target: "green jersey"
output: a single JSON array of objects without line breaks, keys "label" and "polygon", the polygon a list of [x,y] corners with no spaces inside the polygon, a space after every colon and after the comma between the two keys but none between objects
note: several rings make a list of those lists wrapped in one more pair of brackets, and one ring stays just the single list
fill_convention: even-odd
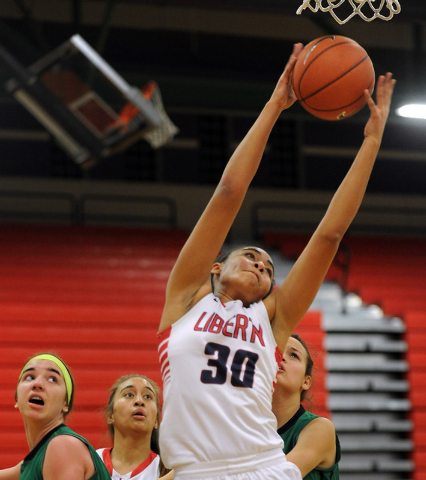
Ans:
[{"label": "green jersey", "polygon": [[[300,433],[306,425],[307,425],[318,416],[306,411],[302,405],[297,412],[288,422],[278,429],[278,433],[282,438],[284,442],[284,453],[287,454],[295,447]],[[341,457],[341,452],[339,440],[336,434],[336,455],[335,464],[327,468],[316,468],[314,469],[304,477],[304,480],[339,480],[339,468],[338,463]]]},{"label": "green jersey", "polygon": [[89,480],[112,480],[102,460],[86,439],[80,436],[63,424],[61,424],[46,434],[43,438],[29,454],[25,458],[21,466],[20,476],[20,480],[43,480],[43,466],[46,452],[49,442],[58,435],[70,435],[79,439],[87,446],[91,455],[95,469],[95,472]]}]

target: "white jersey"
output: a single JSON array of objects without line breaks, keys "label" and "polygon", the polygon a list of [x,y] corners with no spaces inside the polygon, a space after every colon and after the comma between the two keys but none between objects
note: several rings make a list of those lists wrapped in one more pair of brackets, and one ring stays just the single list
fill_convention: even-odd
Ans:
[{"label": "white jersey", "polygon": [[262,301],[245,308],[240,300],[224,304],[211,293],[203,298],[186,314],[171,326],[159,334],[159,351],[163,385],[163,416],[160,431],[160,448],[162,460],[168,468],[182,467],[201,462],[230,460],[258,454],[271,449],[283,448],[283,442],[277,432],[277,421],[271,409],[273,390],[275,386],[278,363],[282,358],[275,341],[266,309]]},{"label": "white jersey", "polygon": [[146,460],[139,465],[136,469],[123,475],[120,474],[114,470],[111,459],[111,452],[112,448],[102,448],[97,450],[96,450],[98,454],[102,459],[107,468],[112,480],[155,480],[159,478],[160,474],[159,463],[160,465],[160,457],[156,453],[152,451]]}]

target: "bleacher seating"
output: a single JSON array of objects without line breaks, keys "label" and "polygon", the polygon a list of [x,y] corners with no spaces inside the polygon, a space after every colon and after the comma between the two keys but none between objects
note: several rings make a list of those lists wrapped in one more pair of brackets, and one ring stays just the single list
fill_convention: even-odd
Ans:
[{"label": "bleacher seating", "polygon": [[[106,403],[108,387],[123,373],[143,372],[162,385],[158,365],[156,332],[161,312],[167,278],[178,253],[186,238],[185,232],[153,229],[66,226],[2,225],[0,233],[0,333],[1,374],[0,413],[0,469],[10,466],[21,460],[28,450],[20,416],[13,406],[17,375],[26,358],[39,351],[55,351],[70,364],[76,380],[76,406],[68,423],[97,447],[109,443],[102,410]],[[426,471],[426,440],[423,431],[426,424],[426,409],[424,402],[423,374],[426,315],[424,311],[412,309],[399,318],[393,314],[402,311],[403,301],[383,315],[386,302],[399,302],[398,287],[410,288],[423,282],[421,244],[417,241],[404,248],[391,241],[389,252],[412,252],[415,259],[408,263],[414,274],[404,272],[403,262],[389,260],[383,250],[361,241],[362,245],[367,244],[373,259],[360,261],[365,271],[355,267],[362,248],[354,242],[352,267],[348,279],[350,289],[358,294],[365,288],[376,295],[388,290],[375,288],[381,284],[388,285],[391,298],[376,298],[380,308],[358,301],[358,295],[345,295],[333,284],[325,282],[311,309],[296,330],[313,349],[315,362],[319,368],[315,378],[312,410],[318,414],[331,415],[342,441],[343,457],[341,464],[341,480],[356,480],[367,475],[372,480],[406,478],[412,467],[411,456],[416,466],[412,479],[419,480]],[[302,237],[290,242],[292,255],[296,256],[305,243]],[[394,265],[380,274],[382,263]],[[331,268],[327,278],[334,279],[335,271]],[[290,251],[283,243],[282,252],[286,255]],[[410,297],[411,305],[420,295]],[[397,272],[401,274],[400,281],[395,280]]]},{"label": "bleacher seating", "polygon": [[412,434],[412,439],[416,447],[413,453],[413,459],[416,465],[417,476],[413,480],[418,480],[426,478],[426,404],[425,400],[426,396],[426,388],[424,380],[425,373],[424,370],[426,363],[426,354],[424,350],[426,343],[426,308],[423,310],[414,310],[414,308],[405,312],[404,319],[407,326],[407,330],[405,334],[405,339],[409,347],[407,354],[407,358],[410,365],[410,369],[407,373],[407,379],[412,386],[409,395],[410,400],[413,406],[410,415],[415,427]]},{"label": "bleacher seating", "polygon": [[420,375],[424,376],[424,367],[426,360],[424,349],[426,342],[426,240],[422,238],[376,238],[378,239],[350,237],[346,241],[352,251],[352,263],[348,280],[348,288],[359,293],[364,302],[378,304],[386,315],[396,315],[402,318],[406,328],[402,338],[408,347],[404,357],[408,367],[405,377],[411,387],[407,392],[406,396],[411,405],[408,416],[414,427],[410,436],[414,446],[412,457],[415,465],[412,480],[426,479],[426,444],[423,433],[424,427],[421,422],[422,413],[426,411],[426,405],[424,401],[426,391],[423,381],[419,382]]},{"label": "bleacher seating", "polygon": [[[343,455],[341,463],[341,480],[408,478],[415,480],[426,478],[426,437],[423,432],[426,420],[425,387],[420,377],[424,376],[426,333],[426,239],[359,237],[347,235],[344,242],[351,252],[350,269],[344,273],[340,265],[332,265],[326,279],[337,281],[346,288],[346,293],[330,290],[329,294],[315,300],[313,306],[323,311],[323,326],[326,333],[325,340],[328,396],[328,405],[341,440]],[[295,259],[299,255],[309,239],[308,235],[273,232],[261,236],[266,245],[280,248],[283,255]]]}]

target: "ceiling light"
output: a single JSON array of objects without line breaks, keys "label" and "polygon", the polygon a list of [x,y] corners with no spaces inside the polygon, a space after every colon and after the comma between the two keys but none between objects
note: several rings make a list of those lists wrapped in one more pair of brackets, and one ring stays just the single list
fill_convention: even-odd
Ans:
[{"label": "ceiling light", "polygon": [[396,114],[400,116],[411,118],[426,119],[426,104],[406,104],[396,109]]}]

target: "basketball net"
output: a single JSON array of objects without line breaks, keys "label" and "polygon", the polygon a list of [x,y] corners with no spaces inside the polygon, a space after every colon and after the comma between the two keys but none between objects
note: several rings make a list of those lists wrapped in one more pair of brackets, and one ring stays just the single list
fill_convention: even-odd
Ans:
[{"label": "basketball net", "polygon": [[[369,22],[377,18],[388,21],[392,19],[393,15],[400,13],[401,8],[398,0],[348,0],[349,5],[353,8],[353,12],[343,19],[340,18],[335,12],[336,9],[343,4],[347,0],[304,0],[302,5],[298,9],[296,13],[300,15],[304,9],[309,8],[311,11],[316,12],[320,10],[324,12],[329,12],[336,21],[340,24],[344,24],[356,15],[359,15],[364,21]],[[367,4],[371,8],[368,14],[361,9]],[[386,5],[389,14],[385,15],[381,13],[382,8]],[[380,1],[380,5],[377,7],[373,5]],[[313,2],[313,7],[311,4]]]},{"label": "basketball net", "polygon": [[[155,108],[161,120],[161,124],[156,127],[147,128],[140,136],[148,142],[152,148],[157,149],[165,144],[177,134],[179,130],[173,123],[165,111],[160,90],[158,84],[154,81],[152,81],[141,87],[141,91],[146,100],[150,101]],[[140,121],[144,119],[137,106],[129,101],[120,111],[117,126],[121,128],[122,132],[126,132],[133,126],[132,130],[135,130]]]},{"label": "basketball net", "polygon": [[162,121],[161,125],[148,131],[141,136],[155,149],[161,147],[175,136],[179,131],[168,116],[164,108],[159,87],[153,81],[154,87],[151,93],[151,100],[157,111]]}]

